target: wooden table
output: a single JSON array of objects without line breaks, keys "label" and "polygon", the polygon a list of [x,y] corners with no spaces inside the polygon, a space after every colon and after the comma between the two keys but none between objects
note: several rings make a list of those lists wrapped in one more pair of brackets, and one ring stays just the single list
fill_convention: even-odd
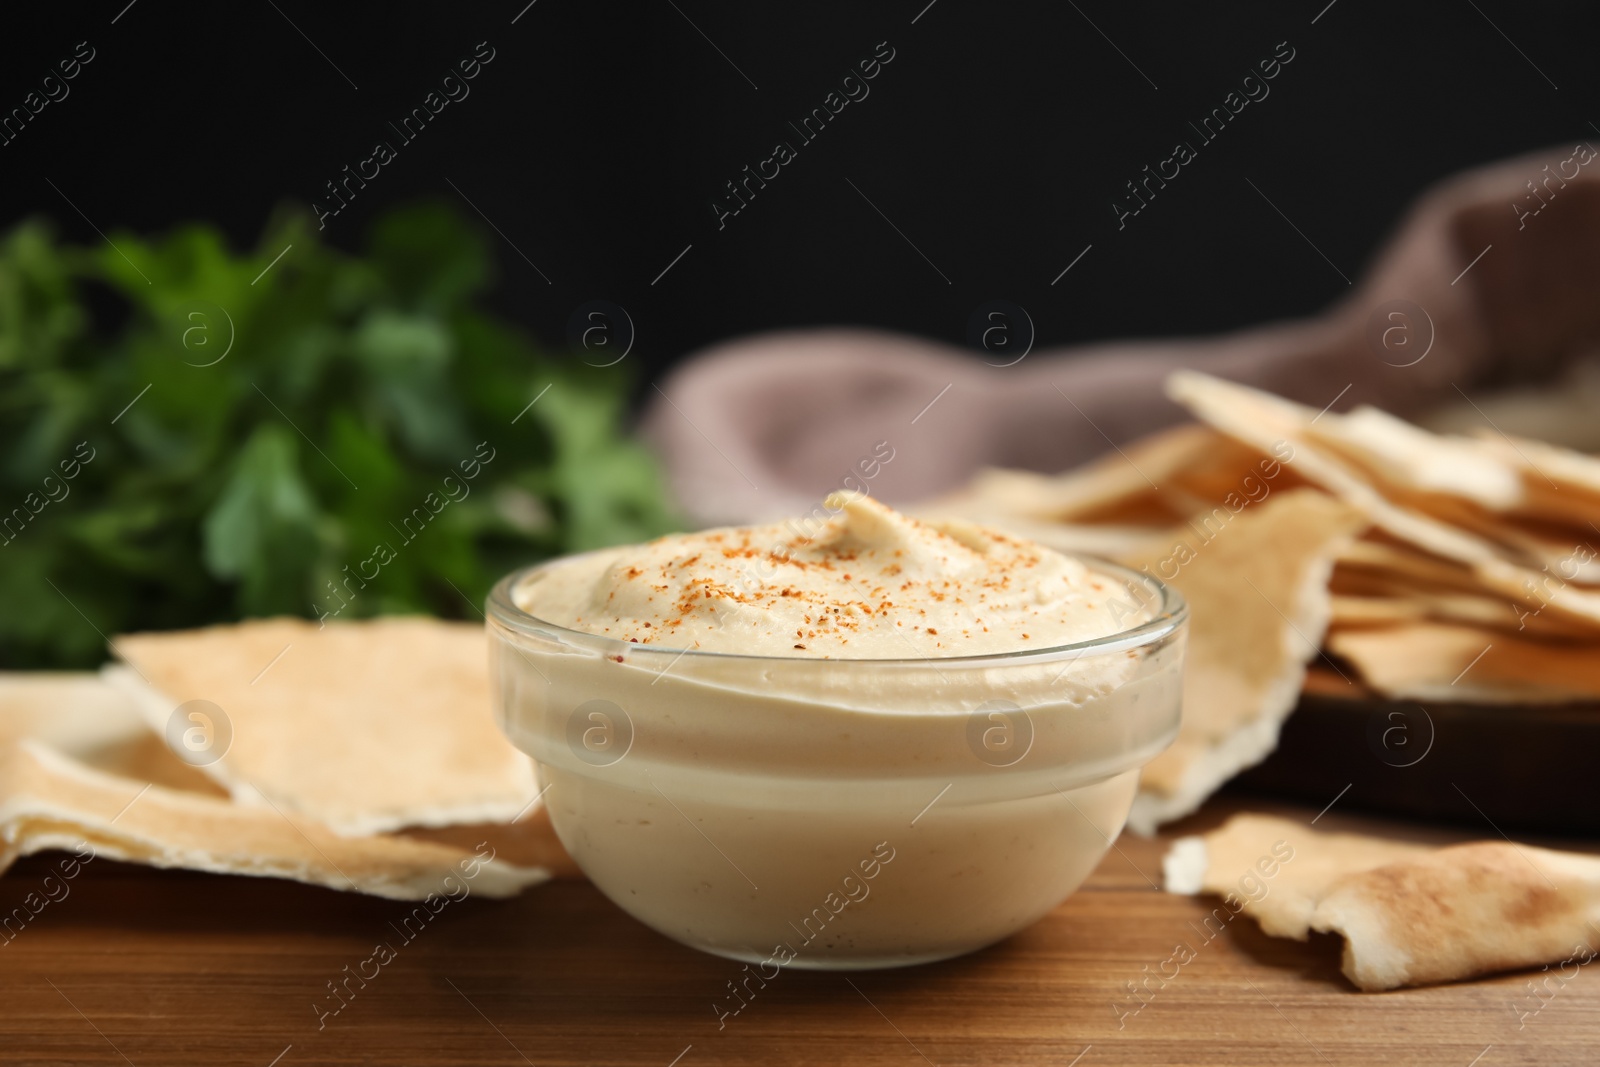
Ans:
[{"label": "wooden table", "polygon": [[[1593,1063],[1600,1059],[1600,978],[1585,970],[1519,1026],[1518,1012],[1537,1009],[1526,974],[1382,995],[1357,994],[1339,974],[1336,939],[1302,944],[1268,938],[1241,916],[1133,1015],[1138,1003],[1124,987],[1167,958],[1214,903],[1159,892],[1161,842],[1124,837],[1084,888],[1039,924],[998,946],[964,959],[909,970],[854,973],[784,972],[720,1030],[713,1006],[740,965],[682,948],[629,919],[584,882],[553,882],[504,903],[471,898],[449,908],[319,1026],[318,1004],[334,1005],[327,986],[368,957],[409,906],[275,881],[155,871],[98,860],[0,951],[0,1060],[7,1064],[281,1064],[633,1064],[656,1067],[726,1064],[1082,1064],[1436,1064],[1450,1067]],[[8,911],[38,886],[60,857],[45,854],[19,863],[0,883],[0,905]],[[1210,825],[1234,808],[1249,807],[1311,819],[1317,812],[1230,798],[1179,830]],[[1321,818],[1318,829],[1374,826],[1336,810]],[[1476,835],[1412,828],[1440,841]]]}]

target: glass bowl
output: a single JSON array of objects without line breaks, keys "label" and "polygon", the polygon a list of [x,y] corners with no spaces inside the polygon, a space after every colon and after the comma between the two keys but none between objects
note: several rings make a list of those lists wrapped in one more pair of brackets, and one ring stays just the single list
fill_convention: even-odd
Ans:
[{"label": "glass bowl", "polygon": [[488,621],[497,716],[508,738],[536,761],[555,832],[584,873],[619,907],[662,934],[698,949],[749,963],[824,969],[876,968],[922,963],[967,953],[1003,939],[1037,921],[1081,884],[1121,830],[1136,791],[1139,769],[1170,743],[1178,728],[1187,608],[1178,592],[1147,575],[1099,561],[1084,561],[1112,583],[1128,608],[1130,628],[1104,638],[1051,648],[969,657],[897,659],[830,659],[730,655],[624,642],[547,623],[517,608],[513,591],[563,563],[557,560],[504,577],[490,595]]}]

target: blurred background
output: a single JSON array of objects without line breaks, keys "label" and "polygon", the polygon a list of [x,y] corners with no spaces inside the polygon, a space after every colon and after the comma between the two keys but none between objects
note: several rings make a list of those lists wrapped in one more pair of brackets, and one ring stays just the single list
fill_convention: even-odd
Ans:
[{"label": "blurred background", "polygon": [[[1354,0],[1142,8],[1098,3],[979,5],[952,0],[772,7],[713,2],[316,5],[277,0],[233,6],[115,0],[32,11],[0,37],[0,231],[0,432],[4,432],[0,666],[88,665],[103,659],[105,634],[285,611],[314,616],[414,609],[471,618],[493,578],[520,560],[664,531],[681,520],[628,421],[666,370],[703,346],[756,331],[808,325],[872,325],[962,347],[977,308],[998,299],[1028,308],[1040,345],[1209,333],[1319,311],[1349,291],[1408,202],[1433,181],[1472,165],[1599,134],[1592,8],[1574,3],[1437,2],[1384,8]],[[1129,191],[1183,139],[1200,150],[1137,216]],[[1242,92],[1257,96],[1212,140],[1194,126]],[[612,348],[576,347],[601,307]],[[1271,81],[1244,81],[1275,57],[1282,61]],[[825,107],[825,129],[798,128]]]},{"label": "blurred background", "polygon": [[[50,178],[98,228],[159,232],[187,219],[214,222],[236,247],[251,247],[278,204],[328,199],[324,186],[388,139],[399,153],[321,234],[332,246],[355,251],[374,220],[399,203],[439,196],[494,227],[495,306],[551,348],[564,343],[571,311],[596,297],[626,306],[638,330],[632,360],[648,374],[711,342],[757,330],[804,324],[873,324],[962,344],[970,311],[993,297],[1028,307],[1043,345],[1119,336],[1203,333],[1318,310],[1346,286],[1245,182],[1253,181],[1352,279],[1409,200],[1429,183],[1470,165],[1593,134],[1600,77],[1588,51],[1600,18],[1588,4],[1452,0],[1380,7],[1358,0],[1141,7],[1083,4],[974,5],[953,0],[763,6],[705,1],[338,5],[158,3],[114,1],[44,8],[0,40],[7,108],[85,38],[98,54],[71,91],[5,148],[6,222],[43,213],[74,240],[93,240],[96,230],[45,181]],[[1266,58],[1285,40],[1296,58],[1150,209],[1119,231],[1112,203]],[[883,40],[896,56],[852,106],[721,230],[710,204],[770,150]],[[390,129],[484,40],[496,57],[412,144]],[[1091,242],[1093,267],[1050,282]],[[659,283],[650,284],[687,245],[694,246]],[[920,259],[873,205],[938,267]]]}]

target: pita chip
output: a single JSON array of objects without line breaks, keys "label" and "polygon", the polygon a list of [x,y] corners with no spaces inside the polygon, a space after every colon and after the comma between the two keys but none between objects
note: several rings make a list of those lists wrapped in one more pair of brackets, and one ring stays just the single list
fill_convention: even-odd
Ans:
[{"label": "pita chip", "polygon": [[1600,950],[1600,857],[1493,841],[1434,847],[1360,835],[1323,833],[1287,819],[1242,813],[1208,835],[1179,839],[1163,861],[1169,892],[1220,894],[1255,918],[1268,935],[1307,940],[1311,931],[1336,933],[1344,938],[1342,972],[1361,990],[1376,991],[1443,982],[1572,959],[1592,960]]},{"label": "pita chip", "polygon": [[1085,468],[1057,476],[1019,470],[988,468],[978,472],[968,489],[955,496],[943,498],[917,509],[919,513],[955,515],[1004,515],[1041,522],[1068,523],[1167,524],[1177,516],[1134,468],[1116,456],[1116,468],[1101,461]]},{"label": "pita chip", "polygon": [[1597,541],[1596,528],[1585,522],[1583,513],[1574,509],[1563,515],[1533,514],[1523,509],[1509,513],[1491,511],[1463,499],[1434,498],[1417,504],[1433,517],[1459,527],[1497,546],[1506,558],[1541,566],[1554,566],[1564,562],[1564,578],[1594,584],[1600,568],[1592,568],[1589,577],[1581,573],[1592,560],[1577,560],[1579,547]]},{"label": "pita chip", "polygon": [[1109,469],[1103,460],[1084,469],[1056,476],[1014,469],[986,468],[977,473],[966,488],[915,505],[909,510],[926,519],[959,519],[997,524],[1003,521],[1020,521],[1037,525],[1106,525],[1160,527],[1176,521],[1182,515],[1118,456],[1121,469]]},{"label": "pita chip", "polygon": [[[1386,497],[1360,469],[1324,447],[1311,434],[1312,413],[1310,409],[1255,390],[1194,372],[1180,371],[1168,377],[1167,392],[1202,420],[1248,444],[1265,449],[1275,440],[1289,441],[1294,447],[1293,470],[1365,513],[1374,525],[1393,537],[1441,558],[1471,567],[1478,584],[1526,605],[1549,608],[1563,617],[1591,629],[1600,622],[1600,590],[1581,589],[1573,583],[1574,573],[1560,573],[1566,565],[1586,564],[1600,555],[1600,538],[1576,541],[1556,567],[1524,565],[1530,559],[1537,563],[1539,554],[1515,543],[1501,547],[1485,536]],[[1569,463],[1577,465],[1584,457],[1570,452]]]},{"label": "pita chip", "polygon": [[1168,527],[1054,524],[1018,518],[997,516],[992,518],[965,518],[961,520],[991,527],[1014,536],[1029,540],[1064,553],[1115,558],[1161,540]]},{"label": "pita chip", "polygon": [[1294,449],[1290,469],[1364,513],[1374,525],[1398,539],[1441,557],[1469,564],[1497,559],[1495,547],[1483,539],[1391,501],[1373,485],[1369,476],[1314,437],[1310,431],[1319,414],[1308,408],[1259,391],[1193,371],[1177,371],[1168,377],[1166,391],[1173,400],[1216,429],[1263,452],[1273,452],[1286,442]]},{"label": "pita chip", "polygon": [[1179,838],[1162,861],[1166,891],[1186,895],[1204,894],[1234,898],[1228,902],[1253,918],[1271,936],[1307,941],[1315,908],[1328,886],[1342,875],[1425,854],[1427,846],[1358,835],[1316,832],[1296,820],[1242,812],[1206,835]]},{"label": "pita chip", "polygon": [[1568,448],[1538,440],[1495,433],[1486,429],[1481,432],[1479,439],[1484,448],[1519,466],[1528,478],[1530,485],[1536,485],[1541,481],[1552,483],[1561,490],[1580,490],[1600,502],[1600,458]]},{"label": "pita chip", "polygon": [[1528,501],[1524,509],[1534,515],[1558,518],[1585,525],[1600,522],[1600,458],[1549,443],[1483,430],[1479,438],[1481,448],[1517,466],[1522,473]]},{"label": "pita chip", "polygon": [[1454,562],[1443,560],[1404,544],[1379,539],[1369,535],[1353,541],[1340,553],[1338,564],[1341,575],[1354,571],[1380,574],[1413,587],[1473,591],[1482,589],[1470,568]]},{"label": "pita chip", "polygon": [[1203,425],[1189,424],[1146,437],[1085,466],[1063,474],[1051,476],[997,470],[984,472],[974,484],[979,494],[1019,515],[1070,523],[1142,522],[1170,523],[1176,516],[1160,500],[1160,489],[1173,472],[1204,456],[1221,438],[1215,431]]},{"label": "pita chip", "polygon": [[1399,492],[1414,494],[1435,494],[1457,498],[1500,513],[1514,509],[1526,500],[1521,470],[1474,438],[1448,436],[1431,433],[1375,408],[1362,406],[1347,414],[1325,413],[1304,428],[1313,439],[1356,461],[1368,476]]},{"label": "pita chip", "polygon": [[1158,547],[1122,557],[1124,563],[1173,583],[1188,600],[1191,616],[1185,667],[1182,722],[1174,744],[1145,767],[1128,825],[1138,833],[1151,833],[1159,824],[1188,814],[1232,775],[1266,757],[1276,745],[1280,725],[1296,703],[1307,662],[1315,658],[1330,616],[1329,578],[1337,555],[1366,522],[1357,510],[1316,490],[1300,489],[1276,494],[1231,516],[1219,529],[1181,527]]},{"label": "pita chip", "polygon": [[201,767],[241,804],[270,807],[317,821],[342,834],[361,835],[408,827],[508,821],[525,810],[537,795],[532,762],[505,739],[494,722],[487,666],[487,639],[482,626],[415,618],[387,618],[325,625],[297,619],[258,620],[194,631],[138,634],[118,638],[113,647],[135,671],[113,669],[110,677],[135,696],[148,723],[165,736],[173,714],[189,701],[204,700],[220,708],[231,735],[221,756]]},{"label": "pita chip", "polygon": [[1021,528],[1017,520],[1036,528],[1050,526],[1084,527],[1161,528],[1181,520],[1192,507],[1193,478],[1225,461],[1218,453],[1246,453],[1252,463],[1255,455],[1205,425],[1191,423],[1143,438],[1083,467],[1057,475],[993,468],[980,471],[966,488],[915,507],[917,515],[932,518],[958,518],[1006,528]]},{"label": "pita chip", "polygon": [[60,749],[80,754],[117,745],[149,732],[128,695],[105,683],[98,674],[87,672],[0,672],[0,746],[25,738],[35,738]]},{"label": "pita chip", "polygon": [[1171,500],[1187,499],[1196,502],[1191,511],[1207,510],[1218,503],[1227,503],[1230,496],[1249,498],[1260,492],[1266,482],[1268,489],[1277,491],[1306,486],[1308,482],[1296,474],[1288,460],[1293,456],[1287,444],[1267,452],[1212,430],[1214,436],[1206,449],[1195,453],[1179,465],[1175,465],[1162,481],[1163,490]]},{"label": "pita chip", "polygon": [[[1590,631],[1600,624],[1600,590],[1580,587],[1562,577],[1558,570],[1545,569],[1536,571],[1499,560],[1487,560],[1474,565],[1473,574],[1482,586],[1526,607],[1529,613],[1538,614],[1548,611]],[[1586,545],[1580,558],[1588,560],[1595,558],[1593,549]]]},{"label": "pita chip", "polygon": [[1311,917],[1312,929],[1344,936],[1343,973],[1360,988],[1370,992],[1449,981],[1561,961],[1576,953],[1595,958],[1600,934],[1600,857],[1521,846],[1503,840],[1450,846],[1422,856],[1341,877],[1330,886]]},{"label": "pita chip", "polygon": [[1429,616],[1429,606],[1420,599],[1395,596],[1362,596],[1346,594],[1335,594],[1330,597],[1330,623],[1335,626],[1354,627],[1422,620]]},{"label": "pita chip", "polygon": [[1416,583],[1390,575],[1351,568],[1342,563],[1336,566],[1330,587],[1333,597],[1333,624],[1335,628],[1428,620],[1461,623],[1491,631],[1518,633],[1524,635],[1571,639],[1589,634],[1600,637],[1593,628],[1574,623],[1553,613],[1545,615],[1486,591],[1441,589],[1429,583]]},{"label": "pita chip", "polygon": [[1538,639],[1454,623],[1419,621],[1390,627],[1334,630],[1326,640],[1329,650],[1354,666],[1368,685],[1385,695],[1412,699],[1504,704],[1557,703],[1600,699],[1600,642]]},{"label": "pita chip", "polygon": [[1280,410],[1297,432],[1329,456],[1349,464],[1353,472],[1382,490],[1385,496],[1419,510],[1452,521],[1456,514],[1469,510],[1503,514],[1524,509],[1530,500],[1522,465],[1479,438],[1434,434],[1378,409],[1363,405],[1346,414],[1323,412],[1313,414],[1310,409],[1293,405]]},{"label": "pita chip", "polygon": [[278,878],[398,899],[412,899],[461,891],[462,884],[487,897],[506,897],[550,877],[544,869],[516,867],[494,857],[493,850],[470,851],[422,841],[391,837],[343,838],[308,820],[295,821],[269,808],[247,808],[223,800],[106,774],[32,741],[20,741],[0,749],[0,871],[22,855],[50,849],[62,849],[153,866]]},{"label": "pita chip", "polygon": [[[176,756],[146,723],[134,697],[94,672],[0,672],[0,752],[20,741],[32,741],[103,774],[213,798],[226,798],[228,793],[200,771]],[[557,840],[542,804],[511,824],[460,825],[432,830],[409,831],[407,837],[446,845],[471,854],[485,840],[500,859],[523,868],[543,868],[556,877],[582,877]],[[225,838],[191,851],[202,856],[224,851],[233,843]],[[233,832],[226,824],[212,823],[227,835]]]},{"label": "pita chip", "polygon": [[102,771],[208,795],[225,796],[226,792],[189,764],[176,757],[144,721],[132,696],[94,672],[0,672],[0,750],[13,742],[32,739]]},{"label": "pita chip", "polygon": [[530,808],[526,815],[509,823],[464,824],[445,827],[408,829],[401,835],[407,839],[431,842],[464,850],[473,850],[486,842],[500,859],[518,867],[543,869],[556,879],[583,880],[585,876],[568,854],[555,833],[547,807],[541,803]]}]

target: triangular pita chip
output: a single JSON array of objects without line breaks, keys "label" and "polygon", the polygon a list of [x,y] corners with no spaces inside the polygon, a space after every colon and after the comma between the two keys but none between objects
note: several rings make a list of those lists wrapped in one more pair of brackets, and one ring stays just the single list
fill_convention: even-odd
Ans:
[{"label": "triangular pita chip", "polygon": [[1146,766],[1128,823],[1136,832],[1151,833],[1157,825],[1191,812],[1234,773],[1259,761],[1275,748],[1280,725],[1295,704],[1307,662],[1315,657],[1330,614],[1328,583],[1336,554],[1366,523],[1358,511],[1316,490],[1301,489],[1278,494],[1228,516],[1224,525],[1207,527],[1204,537],[1192,526],[1180,527],[1159,548],[1124,557],[1123,562],[1173,583],[1189,602],[1191,618],[1185,664],[1183,720],[1175,743]]},{"label": "triangular pita chip", "polygon": [[1356,461],[1368,475],[1395,490],[1413,494],[1438,494],[1457,498],[1496,511],[1510,511],[1525,502],[1525,492],[1520,470],[1474,438],[1433,434],[1378,409],[1362,406],[1347,414],[1325,413],[1305,424],[1304,430],[1311,438]]},{"label": "triangular pita chip", "polygon": [[1600,458],[1545,442],[1506,435],[1490,428],[1481,431],[1479,441],[1484,449],[1515,465],[1521,470],[1528,499],[1525,510],[1534,515],[1561,518],[1586,527],[1593,523],[1600,524]]},{"label": "triangular pita chip", "polygon": [[1452,561],[1441,559],[1410,546],[1369,534],[1352,542],[1340,553],[1338,564],[1341,572],[1356,570],[1375,572],[1403,580],[1417,588],[1457,589],[1470,591],[1481,589],[1470,568]]},{"label": "triangular pita chip", "polygon": [[1060,475],[1041,475],[1018,471],[990,469],[979,473],[969,490],[990,509],[1025,517],[1071,523],[1170,522],[1179,516],[1161,503],[1159,495],[1172,473],[1214,448],[1220,436],[1207,426],[1188,424],[1148,437],[1075,470]]},{"label": "triangular pita chip", "polygon": [[1485,593],[1422,587],[1379,573],[1367,572],[1339,564],[1335,569],[1330,589],[1333,594],[1333,623],[1335,627],[1416,621],[1433,621],[1461,623],[1493,631],[1519,633],[1525,636],[1548,636],[1568,639],[1588,633],[1600,637],[1593,629],[1550,614],[1535,613],[1501,597]]},{"label": "triangular pita chip", "polygon": [[1317,413],[1311,409],[1262,392],[1193,371],[1175,371],[1167,380],[1167,394],[1198,418],[1221,431],[1266,453],[1287,441],[1293,448],[1292,469],[1368,516],[1372,523],[1395,537],[1448,559],[1471,563],[1496,559],[1493,546],[1448,524],[1393,503],[1372,485],[1365,473],[1318,442],[1310,432]]},{"label": "triangular pita chip", "polygon": [[1600,642],[1562,642],[1450,623],[1419,621],[1389,627],[1335,630],[1327,638],[1328,649],[1354,666],[1368,685],[1382,694],[1411,699],[1487,703],[1559,703],[1600,698]]},{"label": "triangular pita chip", "polygon": [[1436,500],[1427,505],[1430,514],[1473,534],[1498,547],[1506,559],[1560,575],[1563,580],[1591,585],[1600,584],[1600,561],[1595,546],[1600,540],[1600,530],[1587,525],[1517,514],[1497,514],[1459,500]]},{"label": "triangular pita chip", "polygon": [[23,739],[35,739],[82,757],[98,750],[122,745],[134,738],[150,734],[129,697],[92,672],[0,672],[0,745]]},{"label": "triangular pita chip", "polygon": [[[1193,422],[1143,438],[1073,471],[1052,475],[1016,470],[991,468],[980,471],[966,487],[909,509],[920,517],[964,520],[1011,530],[1116,528],[1153,530],[1178,522],[1194,507],[1193,493],[1204,484],[1204,479],[1245,451],[1249,456],[1238,465],[1247,467],[1255,455],[1208,427]],[[1238,472],[1228,472],[1227,478],[1237,484]]]},{"label": "triangular pita chip", "polygon": [[221,709],[233,736],[222,755],[202,768],[243,804],[276,805],[284,811],[314,819],[344,834],[364,834],[414,826],[507,821],[525,809],[537,794],[531,760],[505,740],[493,717],[487,667],[487,639],[482,626],[415,618],[387,618],[320,626],[298,619],[260,620],[194,631],[129,635],[116,640],[115,648],[150,685],[124,670],[113,676],[136,695],[151,727],[165,733],[174,710],[192,700],[206,700]]},{"label": "triangular pita chip", "polygon": [[226,796],[226,791],[170,751],[160,736],[149,728],[131,695],[94,672],[0,673],[0,749],[19,740],[33,740],[72,757],[96,769],[129,778],[213,796]]},{"label": "triangular pita chip", "polygon": [[1524,606],[1524,610],[1557,615],[1592,631],[1600,623],[1600,590],[1582,587],[1564,579],[1558,572],[1550,570],[1536,571],[1499,560],[1487,560],[1474,565],[1473,574],[1482,586]]},{"label": "triangular pita chip", "polygon": [[1330,598],[1331,624],[1336,626],[1354,627],[1424,620],[1429,616],[1427,604],[1418,598],[1395,597],[1370,597],[1335,593]]}]

